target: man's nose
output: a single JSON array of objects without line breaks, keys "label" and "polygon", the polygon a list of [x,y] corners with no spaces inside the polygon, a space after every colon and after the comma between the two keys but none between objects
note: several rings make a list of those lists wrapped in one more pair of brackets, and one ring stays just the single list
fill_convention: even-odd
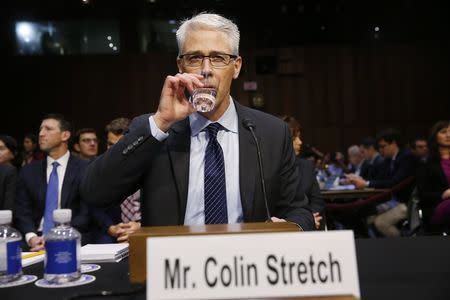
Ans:
[{"label": "man's nose", "polygon": [[209,57],[205,57],[202,62],[201,69],[201,73],[205,78],[211,76],[212,72],[212,67],[211,62]]}]

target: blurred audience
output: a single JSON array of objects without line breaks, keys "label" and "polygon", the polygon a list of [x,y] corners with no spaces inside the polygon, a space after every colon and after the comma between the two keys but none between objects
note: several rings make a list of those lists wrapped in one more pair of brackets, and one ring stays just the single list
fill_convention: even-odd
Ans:
[{"label": "blurred audience", "polygon": [[39,149],[38,144],[38,140],[37,136],[33,133],[28,133],[24,136],[23,143],[22,161],[21,165],[23,166],[35,161],[43,160],[45,158],[45,154],[41,151]]},{"label": "blurred audience", "polygon": [[414,156],[418,159],[422,161],[426,161],[427,160],[429,155],[429,151],[428,142],[426,138],[421,137],[417,137],[411,141],[411,151]]},{"label": "blurred audience", "polygon": [[433,126],[430,133],[430,156],[427,161],[420,165],[417,174],[417,186],[420,198],[420,205],[423,211],[423,218],[425,230],[429,232],[436,232],[443,231],[448,232],[450,228],[450,121],[440,121]]},{"label": "blurred audience", "polygon": [[[359,189],[368,187],[379,188],[391,188],[398,184],[407,178],[415,175],[416,163],[412,155],[405,149],[401,149],[400,134],[396,129],[387,129],[378,134],[377,139],[379,150],[384,159],[384,165],[381,173],[379,177],[372,180],[364,180],[361,176],[351,175],[348,176],[351,182]],[[408,187],[394,195],[391,200],[377,206],[378,215],[374,218],[374,224],[379,233],[383,235],[392,237],[400,235],[400,231],[397,227],[398,223],[406,218],[407,214],[407,205],[405,204],[409,199],[412,189]]]},{"label": "blurred audience", "polygon": [[12,137],[8,135],[0,135],[0,163],[7,163],[15,167],[18,167],[17,161],[18,155],[17,148],[17,144],[16,140]]}]

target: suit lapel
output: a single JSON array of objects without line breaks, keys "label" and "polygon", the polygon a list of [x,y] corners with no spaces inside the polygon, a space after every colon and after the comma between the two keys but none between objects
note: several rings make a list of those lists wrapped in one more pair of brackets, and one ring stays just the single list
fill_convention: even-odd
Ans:
[{"label": "suit lapel", "polygon": [[[255,196],[255,181],[257,177],[259,181],[259,173],[257,165],[257,157],[256,146],[250,131],[242,125],[242,121],[246,116],[243,108],[239,103],[235,102],[235,104],[238,116],[239,136],[239,181],[242,207],[243,209],[244,221],[249,222],[252,218],[253,208]],[[258,139],[259,138],[256,132],[255,133]]]},{"label": "suit lapel", "polygon": [[190,148],[190,130],[189,119],[187,118],[173,125],[167,141],[169,159],[170,159],[172,171],[174,176],[177,189],[180,210],[179,217],[179,223],[183,224],[186,209],[189,179]]},{"label": "suit lapel", "polygon": [[61,208],[66,208],[70,206],[69,199],[70,194],[72,190],[72,183],[75,176],[77,172],[76,171],[77,165],[72,155],[69,158],[66,169],[64,177],[63,182],[61,193]]},{"label": "suit lapel", "polygon": [[40,175],[38,179],[40,181],[38,185],[38,196],[40,201],[39,202],[41,207],[42,213],[42,215],[45,209],[46,200],[47,182],[47,156],[41,163],[41,170]]}]

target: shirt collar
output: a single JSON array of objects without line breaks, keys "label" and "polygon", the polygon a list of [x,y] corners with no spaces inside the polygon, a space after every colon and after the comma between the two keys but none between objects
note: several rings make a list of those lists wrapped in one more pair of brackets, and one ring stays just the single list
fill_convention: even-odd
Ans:
[{"label": "shirt collar", "polygon": [[70,155],[70,151],[67,151],[65,154],[58,159],[56,160],[52,158],[49,156],[47,156],[47,167],[52,166],[52,163],[56,161],[58,162],[60,166],[67,166]]},{"label": "shirt collar", "polygon": [[[220,118],[217,122],[225,128],[225,130],[235,133],[238,133],[238,118],[234,102],[231,96],[230,97],[229,106],[225,112]],[[197,112],[195,112],[189,116],[189,120],[191,129],[191,136],[195,136],[210,124],[214,122],[209,120]]]}]

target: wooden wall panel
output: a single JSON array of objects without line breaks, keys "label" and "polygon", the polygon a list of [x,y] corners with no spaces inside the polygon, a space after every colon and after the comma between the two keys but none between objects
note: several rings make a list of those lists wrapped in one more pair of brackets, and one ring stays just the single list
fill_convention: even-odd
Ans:
[{"label": "wooden wall panel", "polygon": [[[367,135],[374,135],[378,130],[390,126],[398,127],[406,137],[427,133],[430,126],[436,121],[450,116],[450,50],[448,45],[389,45],[354,46],[324,45],[287,49],[244,49],[242,53],[244,60],[241,76],[234,83],[232,89],[234,98],[247,106],[255,94],[263,94],[265,101],[264,111],[274,114],[282,113],[296,116],[303,126],[304,142],[313,144],[323,151],[342,150]],[[153,53],[145,55],[41,57],[13,57],[4,62],[3,70],[5,74],[0,91],[2,102],[0,132],[10,134],[20,139],[26,131],[38,130],[41,116],[48,112],[62,112],[78,127],[95,127],[102,135],[105,124],[115,117],[122,116],[132,117],[142,113],[154,111],[158,103],[161,87],[165,77],[178,71],[175,62],[176,53]],[[258,56],[281,56],[280,69],[268,74],[257,74],[255,61]],[[243,83],[249,80],[258,82],[258,92],[243,91]]]}]

